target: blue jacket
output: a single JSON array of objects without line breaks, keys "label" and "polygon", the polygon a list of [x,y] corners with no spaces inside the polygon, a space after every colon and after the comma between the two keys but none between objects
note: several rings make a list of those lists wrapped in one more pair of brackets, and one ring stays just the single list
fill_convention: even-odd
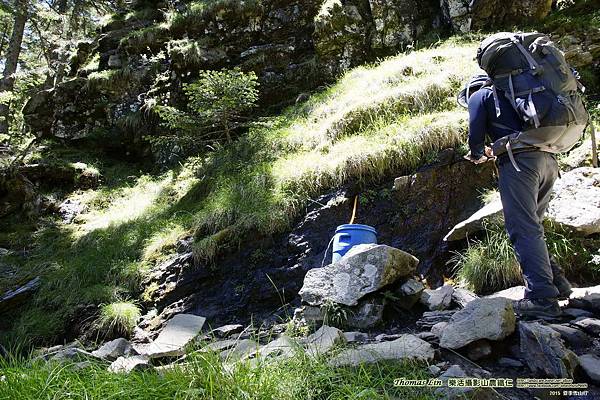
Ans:
[{"label": "blue jacket", "polygon": [[[468,142],[471,153],[474,158],[480,158],[484,153],[486,133],[493,142],[500,138],[516,132],[520,132],[523,127],[523,122],[518,115],[502,91],[498,90],[498,95],[499,105],[501,113],[500,117],[496,117],[496,113],[493,92],[490,88],[486,87],[477,91],[471,95],[468,102],[469,118],[469,135]],[[512,129],[505,129],[492,125],[493,121]]]}]

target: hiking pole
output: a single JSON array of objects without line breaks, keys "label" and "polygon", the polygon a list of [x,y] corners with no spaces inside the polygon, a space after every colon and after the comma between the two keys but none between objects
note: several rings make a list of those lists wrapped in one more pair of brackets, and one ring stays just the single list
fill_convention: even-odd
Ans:
[{"label": "hiking pole", "polygon": [[595,129],[593,121],[590,119],[591,136],[592,148],[592,166],[595,168],[599,167],[598,166],[598,157],[596,139]]}]

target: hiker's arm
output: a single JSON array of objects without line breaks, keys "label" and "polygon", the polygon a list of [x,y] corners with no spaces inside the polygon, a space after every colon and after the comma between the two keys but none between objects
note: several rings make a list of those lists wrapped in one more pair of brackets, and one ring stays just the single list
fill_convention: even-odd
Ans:
[{"label": "hiker's arm", "polygon": [[468,143],[470,151],[471,159],[479,159],[484,156],[485,140],[487,125],[487,114],[483,98],[484,92],[481,90],[472,95],[469,100],[468,106],[469,114],[469,132]]}]

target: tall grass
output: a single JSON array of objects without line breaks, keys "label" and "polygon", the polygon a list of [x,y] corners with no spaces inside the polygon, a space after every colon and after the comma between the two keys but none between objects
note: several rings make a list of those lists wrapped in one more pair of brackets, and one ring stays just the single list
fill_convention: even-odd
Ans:
[{"label": "tall grass", "polygon": [[502,224],[493,223],[485,225],[485,239],[470,244],[464,252],[456,254],[451,260],[455,265],[458,281],[478,294],[488,294],[496,291],[523,284],[523,280],[520,266],[513,251],[512,246]]},{"label": "tall grass", "polygon": [[425,379],[429,377],[423,365],[409,362],[389,362],[352,368],[330,368],[323,357],[314,358],[298,353],[294,357],[281,361],[264,362],[257,365],[242,362],[234,365],[221,363],[218,353],[201,352],[189,355],[184,365],[157,373],[153,371],[118,374],[107,372],[105,364],[93,363],[81,370],[74,364],[47,363],[20,359],[0,359],[0,398],[19,400],[44,398],[59,399],[182,399],[212,399],[216,400],[253,399],[293,400],[326,399],[353,399],[376,400],[400,398],[408,400],[425,400],[434,398],[431,388],[393,387],[394,378]]}]

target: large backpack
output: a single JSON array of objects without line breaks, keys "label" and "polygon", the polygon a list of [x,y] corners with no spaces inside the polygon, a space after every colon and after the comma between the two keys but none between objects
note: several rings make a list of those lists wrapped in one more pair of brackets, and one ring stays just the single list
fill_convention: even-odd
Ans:
[{"label": "large backpack", "polygon": [[493,144],[494,155],[499,155],[507,152],[514,166],[518,169],[512,153],[516,149],[535,148],[552,153],[566,152],[573,148],[582,136],[588,123],[589,115],[584,105],[578,89],[583,89],[561,52],[546,35],[539,33],[526,33],[518,34],[504,32],[491,35],[481,43],[476,57],[481,68],[486,71],[492,81],[497,117],[500,113],[497,89],[501,89],[525,124],[521,132],[500,139]]}]

